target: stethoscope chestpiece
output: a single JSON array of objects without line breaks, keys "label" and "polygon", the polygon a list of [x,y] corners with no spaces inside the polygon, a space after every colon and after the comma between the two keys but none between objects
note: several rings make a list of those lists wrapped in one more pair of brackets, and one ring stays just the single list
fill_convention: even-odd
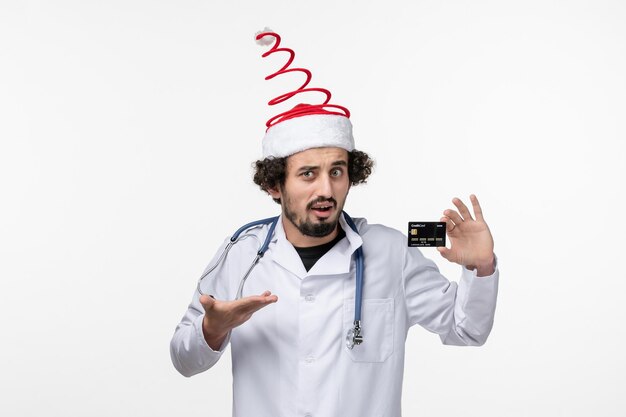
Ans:
[{"label": "stethoscope chestpiece", "polygon": [[355,345],[359,345],[363,342],[363,338],[361,332],[360,321],[356,320],[354,323],[354,327],[347,332],[346,339],[346,345],[348,349],[352,350]]}]

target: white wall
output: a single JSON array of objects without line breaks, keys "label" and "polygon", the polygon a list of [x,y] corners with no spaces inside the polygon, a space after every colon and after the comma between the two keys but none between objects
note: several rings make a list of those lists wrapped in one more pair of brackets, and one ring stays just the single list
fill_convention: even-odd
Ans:
[{"label": "white wall", "polygon": [[[275,113],[264,104],[290,85],[288,81],[264,82],[263,77],[275,69],[251,37],[266,24],[283,36],[284,44],[297,50],[296,63],[313,70],[313,85],[331,88],[334,102],[351,108],[358,148],[374,156],[378,166],[368,185],[352,189],[346,211],[403,230],[409,220],[436,220],[454,197],[477,193],[496,241],[501,271],[499,306],[491,338],[483,348],[443,347],[436,336],[416,327],[409,334],[403,400],[404,415],[441,416],[622,416],[625,409],[624,303],[625,277],[620,257],[624,251],[626,68],[626,3],[618,1],[278,1],[250,2],[170,1],[9,1],[0,1],[0,330],[0,414],[4,416],[190,416],[229,415],[231,402],[230,358],[226,356],[212,371],[188,380],[177,374],[169,360],[168,341],[195,288],[195,281],[224,237],[247,221],[277,213],[278,207],[252,183],[250,163],[259,157],[265,120]],[[452,280],[460,272],[432,249],[424,250]]]}]

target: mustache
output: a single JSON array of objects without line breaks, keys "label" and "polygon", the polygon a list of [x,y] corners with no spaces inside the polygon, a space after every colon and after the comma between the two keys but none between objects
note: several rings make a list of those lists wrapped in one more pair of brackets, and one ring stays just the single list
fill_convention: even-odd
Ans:
[{"label": "mustache", "polygon": [[318,203],[322,203],[327,202],[331,203],[333,205],[333,209],[337,207],[337,203],[335,199],[331,197],[329,199],[321,197],[307,204],[307,208],[308,210],[312,209],[312,206]]}]

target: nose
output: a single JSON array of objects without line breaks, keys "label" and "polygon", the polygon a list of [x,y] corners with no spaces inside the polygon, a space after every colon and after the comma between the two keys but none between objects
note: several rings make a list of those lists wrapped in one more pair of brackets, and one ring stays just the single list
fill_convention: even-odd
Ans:
[{"label": "nose", "polygon": [[327,199],[332,197],[332,191],[331,180],[330,176],[326,174],[327,175],[320,175],[318,179],[318,197],[322,197]]}]

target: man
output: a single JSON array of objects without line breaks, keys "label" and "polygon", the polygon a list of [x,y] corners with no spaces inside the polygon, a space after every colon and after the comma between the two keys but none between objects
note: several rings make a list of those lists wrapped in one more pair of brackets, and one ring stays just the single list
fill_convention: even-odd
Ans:
[{"label": "man", "polygon": [[[399,416],[406,336],[409,328],[417,324],[439,335],[446,345],[483,345],[492,327],[498,278],[492,238],[475,195],[470,197],[475,217],[460,199],[452,200],[457,209],[443,211],[451,247],[438,249],[445,259],[463,266],[460,284],[448,281],[417,248],[409,248],[405,234],[380,225],[369,225],[365,219],[354,218],[357,234],[342,211],[350,186],[365,182],[373,164],[367,155],[354,149],[349,112],[336,112],[340,106],[328,105],[328,100],[321,105],[299,105],[269,121],[263,145],[265,159],[256,162],[255,180],[282,208],[267,251],[246,280],[242,298],[232,302],[244,276],[271,228],[267,225],[251,228],[201,284],[203,295],[196,294],[171,341],[171,357],[176,368],[187,377],[213,367],[230,342],[233,362],[233,416]],[[364,264],[361,313],[362,343],[350,346],[345,337],[353,327],[356,312],[355,255],[361,248]],[[279,50],[280,36],[267,31],[258,35],[275,37],[275,45],[266,55]],[[210,264],[215,265],[222,250]]]}]

